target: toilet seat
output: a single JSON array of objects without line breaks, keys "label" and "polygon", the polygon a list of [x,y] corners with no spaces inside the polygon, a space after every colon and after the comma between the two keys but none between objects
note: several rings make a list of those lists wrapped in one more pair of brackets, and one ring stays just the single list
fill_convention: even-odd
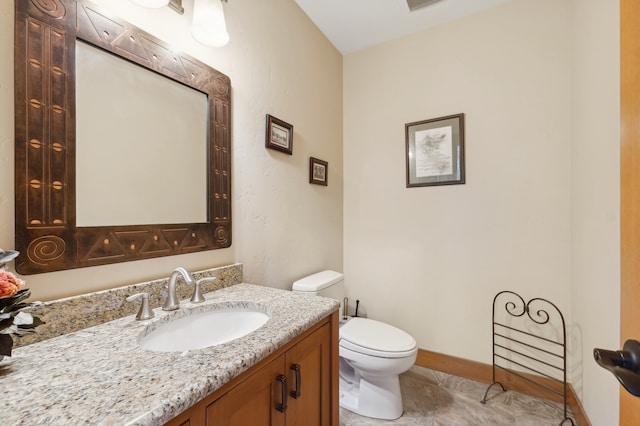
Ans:
[{"label": "toilet seat", "polygon": [[340,329],[340,340],[339,345],[344,348],[363,354],[383,358],[402,358],[415,355],[417,345],[415,339],[407,333],[391,325],[370,319],[357,317],[346,322]]},{"label": "toilet seat", "polygon": [[[340,321],[339,330],[339,401],[340,407],[362,416],[385,420],[393,420],[402,416],[403,408],[399,376],[409,370],[416,360],[418,347],[413,337],[396,327],[377,321],[358,317],[350,319],[344,318],[345,322]],[[297,293],[325,297],[340,301],[345,301],[344,275],[338,272],[327,270],[300,279],[292,284],[292,290]]]}]

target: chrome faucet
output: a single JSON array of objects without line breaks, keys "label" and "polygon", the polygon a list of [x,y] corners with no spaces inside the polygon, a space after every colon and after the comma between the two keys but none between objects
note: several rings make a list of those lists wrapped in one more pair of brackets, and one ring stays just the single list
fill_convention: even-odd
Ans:
[{"label": "chrome faucet", "polygon": [[144,292],[138,293],[130,296],[126,298],[126,301],[129,302],[133,301],[139,298],[142,298],[142,302],[139,310],[136,316],[136,320],[147,320],[153,318],[154,316],[153,310],[150,308],[149,299],[149,293]]},{"label": "chrome faucet", "polygon": [[179,275],[182,275],[184,279],[187,284],[193,284],[194,280],[192,276],[186,269],[182,267],[177,267],[172,273],[169,280],[167,297],[162,309],[168,311],[175,310],[179,308],[179,302],[176,291],[177,279]]},{"label": "chrome faucet", "polygon": [[206,283],[212,282],[217,279],[215,278],[217,277],[203,277],[205,278],[201,278],[195,282],[195,286],[194,291],[190,300],[191,303],[201,303],[205,301],[206,300],[204,297],[201,292],[201,284]]}]

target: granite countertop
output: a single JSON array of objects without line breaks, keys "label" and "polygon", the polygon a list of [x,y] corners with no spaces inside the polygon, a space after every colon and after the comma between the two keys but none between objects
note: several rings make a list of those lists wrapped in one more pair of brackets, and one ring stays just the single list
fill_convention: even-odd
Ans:
[{"label": "granite countertop", "polygon": [[[288,291],[247,284],[237,285],[205,294],[206,301],[198,305],[182,300],[180,310],[169,312],[154,308],[155,318],[147,321],[136,321],[133,315],[15,349],[12,357],[0,361],[0,391],[2,398],[0,421],[3,425],[73,425],[80,424],[103,425],[161,425],[231,380],[338,308],[338,302],[330,299],[296,294]],[[227,307],[250,307],[263,310],[270,315],[269,321],[259,329],[243,337],[221,345],[185,352],[152,352],[137,347],[138,340],[147,330],[176,316],[184,316],[188,310],[206,310]]]}]

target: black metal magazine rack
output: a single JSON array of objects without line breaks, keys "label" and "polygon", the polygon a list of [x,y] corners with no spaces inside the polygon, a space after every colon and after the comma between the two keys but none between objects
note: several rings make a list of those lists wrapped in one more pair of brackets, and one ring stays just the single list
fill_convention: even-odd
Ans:
[{"label": "black metal magazine rack", "polygon": [[556,305],[546,299],[534,298],[527,302],[517,293],[510,291],[503,291],[494,296],[492,326],[493,354],[493,381],[488,387],[481,402],[485,405],[490,389],[498,384],[503,391],[507,390],[497,379],[496,371],[501,370],[508,375],[513,375],[550,393],[561,397],[564,403],[564,419],[560,422],[560,426],[568,422],[575,426],[573,419],[568,415],[567,400],[567,362],[566,329],[564,317]]}]

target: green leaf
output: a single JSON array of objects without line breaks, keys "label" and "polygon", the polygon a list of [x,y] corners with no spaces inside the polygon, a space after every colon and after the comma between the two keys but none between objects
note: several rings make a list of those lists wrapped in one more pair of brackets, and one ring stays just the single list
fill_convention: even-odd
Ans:
[{"label": "green leaf", "polygon": [[22,309],[30,306],[30,304],[28,303],[19,303],[12,306],[11,307],[11,311],[13,312],[18,311]]},{"label": "green leaf", "polygon": [[20,289],[15,295],[11,297],[5,298],[0,298],[0,311],[5,312],[9,312],[17,310],[29,306],[29,303],[19,303],[30,297],[31,293],[29,289]]},{"label": "green leaf", "polygon": [[8,297],[10,298],[0,298],[0,311],[2,311],[5,307],[13,304],[13,297]]},{"label": "green leaf", "polygon": [[6,334],[0,334],[0,355],[9,356],[11,356],[11,353],[13,345],[13,341],[10,335]]},{"label": "green leaf", "polygon": [[40,325],[45,324],[46,323],[39,318],[40,317],[33,316],[33,323],[31,324],[25,325],[21,325],[20,324],[19,329],[32,329]]},{"label": "green leaf", "polygon": [[13,324],[13,318],[8,318],[0,321],[0,331],[1,331],[9,327]]}]

